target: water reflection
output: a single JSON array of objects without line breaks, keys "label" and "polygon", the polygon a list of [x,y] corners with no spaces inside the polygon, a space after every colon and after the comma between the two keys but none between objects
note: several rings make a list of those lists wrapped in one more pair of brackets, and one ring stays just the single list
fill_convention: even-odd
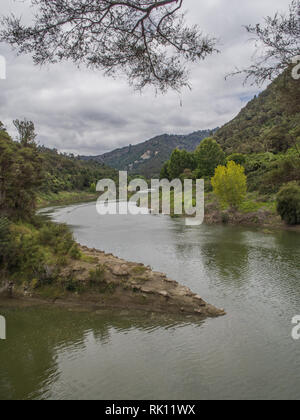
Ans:
[{"label": "water reflection", "polygon": [[[0,399],[37,399],[51,397],[56,384],[62,381],[63,370],[61,364],[62,359],[66,356],[66,364],[75,361],[82,354],[89,354],[89,358],[93,358],[90,347],[94,346],[98,355],[105,347],[110,348],[113,334],[129,334],[136,331],[142,331],[148,334],[154,333],[158,327],[169,331],[175,328],[179,328],[187,324],[187,319],[177,318],[155,314],[145,315],[141,313],[131,313],[127,311],[115,312],[100,311],[100,313],[84,313],[55,309],[28,308],[24,309],[5,310],[5,314],[8,321],[8,329],[9,333],[7,341],[0,344]],[[201,321],[195,325],[202,326]],[[55,397],[60,398],[58,392]],[[81,367],[76,363],[78,369]]]},{"label": "water reflection", "polygon": [[117,216],[99,217],[93,204],[56,210],[53,216],[57,221],[66,222],[73,227],[76,238],[83,244],[107,251],[126,259],[144,263],[187,285],[200,294],[209,302],[226,309],[227,317],[206,320],[202,325],[147,316],[134,316],[128,313],[84,314],[40,310],[11,311],[8,315],[10,340],[0,345],[0,396],[28,398],[151,399],[196,399],[257,398],[298,399],[300,386],[300,344],[291,340],[291,318],[300,311],[300,285],[299,281],[300,235],[293,232],[276,232],[219,226],[186,227],[183,220],[157,216]]}]

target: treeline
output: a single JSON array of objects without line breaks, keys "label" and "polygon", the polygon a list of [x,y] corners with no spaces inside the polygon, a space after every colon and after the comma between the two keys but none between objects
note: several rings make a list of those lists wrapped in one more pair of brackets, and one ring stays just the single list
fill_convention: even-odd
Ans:
[{"label": "treeline", "polygon": [[100,179],[107,178],[117,179],[117,171],[96,162],[85,162],[73,156],[61,154],[54,150],[38,146],[35,141],[36,136],[33,122],[15,120],[14,122],[19,134],[19,141],[14,141],[7,132],[4,126],[0,121],[0,215],[6,215],[10,217],[19,217],[23,219],[35,213],[37,195],[41,193],[57,193],[63,191],[95,191],[96,182]]},{"label": "treeline", "polygon": [[294,145],[283,152],[278,150],[271,152],[244,154],[240,153],[226,154],[215,138],[207,138],[200,143],[195,152],[191,153],[184,150],[174,150],[169,161],[165,163],[161,171],[160,177],[172,180],[176,178],[185,179],[204,179],[206,192],[213,192],[223,206],[238,209],[245,199],[247,191],[256,193],[262,196],[267,200],[277,194],[277,209],[283,220],[290,224],[300,224],[300,167],[299,138]]},{"label": "treeline", "polygon": [[19,135],[18,141],[14,141],[7,132],[4,126],[0,121],[0,285],[11,282],[19,287],[32,290],[44,288],[56,283],[66,290],[71,290],[73,286],[72,279],[61,278],[61,271],[71,260],[84,258],[70,231],[67,226],[54,224],[45,217],[36,215],[36,206],[37,198],[43,193],[58,193],[62,191],[95,191],[96,182],[103,178],[112,178],[117,179],[117,172],[113,170],[95,162],[84,162],[73,156],[61,155],[57,151],[38,146],[35,141],[36,135],[33,122],[15,120],[14,123]]}]

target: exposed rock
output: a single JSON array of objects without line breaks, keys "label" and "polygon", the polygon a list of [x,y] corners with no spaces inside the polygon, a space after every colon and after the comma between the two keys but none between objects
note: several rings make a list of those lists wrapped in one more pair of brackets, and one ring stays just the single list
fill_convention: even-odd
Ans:
[{"label": "exposed rock", "polygon": [[[182,314],[186,316],[214,317],[224,315],[224,311],[206,303],[200,296],[194,293],[187,287],[179,285],[176,281],[167,278],[165,274],[153,271],[144,265],[125,261],[110,254],[106,254],[95,249],[91,250],[85,247],[81,247],[81,251],[88,257],[97,257],[97,262],[92,261],[88,258],[84,260],[70,260],[68,265],[61,270],[59,275],[61,280],[72,278],[75,286],[80,284],[79,289],[68,293],[62,288],[61,296],[55,299],[55,305],[59,305],[61,301],[63,305],[74,304],[79,307],[89,306],[99,308],[136,309],[151,312]],[[38,289],[28,290],[28,298],[40,298]],[[91,272],[96,272],[97,267],[99,272],[99,277],[91,279]],[[56,283],[55,295],[57,297],[58,287]],[[147,288],[142,284],[147,282]],[[20,293],[24,296],[23,289]]]},{"label": "exposed rock", "polygon": [[121,265],[119,265],[111,267],[111,270],[112,274],[118,277],[125,277],[129,276],[129,271],[128,273],[127,266],[123,264]]}]

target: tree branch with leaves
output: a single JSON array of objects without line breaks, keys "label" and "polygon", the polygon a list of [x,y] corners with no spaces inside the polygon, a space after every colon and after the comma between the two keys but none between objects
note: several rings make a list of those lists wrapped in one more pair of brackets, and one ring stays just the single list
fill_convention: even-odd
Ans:
[{"label": "tree branch with leaves", "polygon": [[159,91],[166,92],[169,88],[177,90],[189,85],[187,63],[198,62],[217,51],[215,39],[202,33],[198,26],[190,26],[186,24],[184,13],[182,12],[183,0],[51,0],[30,0],[34,12],[32,26],[23,25],[21,18],[12,15],[1,18],[0,41],[6,42],[17,49],[20,54],[31,53],[35,64],[56,63],[67,59],[78,65],[82,64],[88,67],[101,70],[107,75],[112,76],[121,73],[127,76],[131,85],[140,90],[147,86],[153,86]]},{"label": "tree branch with leaves", "polygon": [[251,40],[255,42],[256,53],[253,59],[253,64],[247,68],[241,70],[239,69],[230,75],[245,74],[245,83],[249,81],[253,84],[262,85],[265,81],[274,79],[286,70],[293,63],[293,59],[300,54],[300,4],[299,0],[293,0],[290,5],[287,13],[277,13],[272,17],[269,16],[264,19],[264,25],[259,24],[253,25],[249,25],[245,27],[248,33],[252,36]]}]

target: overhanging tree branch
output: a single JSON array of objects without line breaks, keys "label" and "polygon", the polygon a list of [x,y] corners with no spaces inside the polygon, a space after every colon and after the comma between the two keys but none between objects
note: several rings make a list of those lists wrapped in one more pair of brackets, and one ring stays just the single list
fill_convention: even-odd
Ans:
[{"label": "overhanging tree branch", "polygon": [[188,84],[188,71],[185,65],[189,62],[197,62],[216,52],[216,39],[203,35],[198,26],[191,27],[186,24],[183,13],[180,13],[184,0],[51,0],[29,0],[35,11],[32,25],[24,26],[20,18],[13,15],[1,18],[0,41],[4,41],[15,47],[20,54],[31,53],[35,64],[54,63],[68,59],[78,65],[82,64],[92,68],[98,69],[111,76],[120,72],[127,75],[130,83],[138,90],[150,85],[163,92],[169,89],[179,90]]}]

